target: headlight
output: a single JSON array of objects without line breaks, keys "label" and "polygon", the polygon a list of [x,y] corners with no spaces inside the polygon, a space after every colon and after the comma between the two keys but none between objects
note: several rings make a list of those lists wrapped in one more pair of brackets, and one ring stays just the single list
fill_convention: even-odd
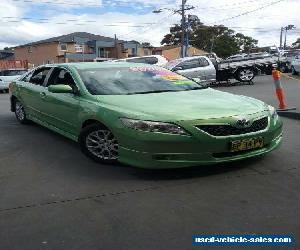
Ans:
[{"label": "headlight", "polygon": [[171,134],[188,135],[188,133],[182,128],[174,124],[161,122],[146,121],[130,119],[126,118],[120,118],[121,121],[126,127],[141,131],[150,132],[155,132]]},{"label": "headlight", "polygon": [[268,107],[272,120],[273,118],[276,122],[278,118],[278,115],[275,108],[272,106],[268,105]]}]

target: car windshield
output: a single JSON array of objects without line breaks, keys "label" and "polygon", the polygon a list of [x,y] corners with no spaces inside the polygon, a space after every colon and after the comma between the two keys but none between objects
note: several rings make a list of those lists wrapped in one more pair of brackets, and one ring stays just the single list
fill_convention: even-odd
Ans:
[{"label": "car windshield", "polygon": [[204,87],[189,79],[163,68],[154,66],[148,66],[138,67],[135,66],[131,67],[109,68],[103,68],[78,70],[83,82],[88,90],[92,95],[118,95],[141,94],[152,93],[195,90],[204,88]]},{"label": "car windshield", "polygon": [[180,63],[183,62],[183,59],[176,59],[171,61],[170,61],[167,63],[166,64],[164,67],[170,70],[171,69],[173,68]]}]

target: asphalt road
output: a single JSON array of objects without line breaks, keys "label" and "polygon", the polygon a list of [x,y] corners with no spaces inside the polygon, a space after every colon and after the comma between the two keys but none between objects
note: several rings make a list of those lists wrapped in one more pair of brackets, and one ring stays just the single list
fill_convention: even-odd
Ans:
[{"label": "asphalt road", "polygon": [[[284,141],[281,148],[262,158],[209,167],[203,166],[186,169],[157,171],[143,170],[119,165],[109,166],[96,164],[81,154],[76,144],[38,125],[19,125],[13,114],[9,112],[8,94],[0,94],[0,249],[8,250],[19,249],[25,250],[46,249],[89,249],[195,249],[192,245],[192,235],[198,233],[216,234],[221,233],[257,234],[262,233],[293,234],[298,245],[287,249],[300,249],[300,161],[299,157],[300,147],[300,128],[298,120],[284,118]],[[274,96],[274,88],[270,76],[256,78],[255,85],[248,85],[217,88],[225,91],[252,96],[277,106]],[[283,82],[287,91],[286,95],[289,103],[300,108],[300,82],[284,77]]]}]

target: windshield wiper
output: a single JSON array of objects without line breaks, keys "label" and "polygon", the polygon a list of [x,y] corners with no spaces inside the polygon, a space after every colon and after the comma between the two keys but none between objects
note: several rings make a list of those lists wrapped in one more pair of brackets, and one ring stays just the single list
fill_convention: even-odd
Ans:
[{"label": "windshield wiper", "polygon": [[174,92],[183,91],[181,90],[154,90],[152,91],[140,92],[136,92],[128,93],[127,95],[142,94],[157,93],[170,92]]}]

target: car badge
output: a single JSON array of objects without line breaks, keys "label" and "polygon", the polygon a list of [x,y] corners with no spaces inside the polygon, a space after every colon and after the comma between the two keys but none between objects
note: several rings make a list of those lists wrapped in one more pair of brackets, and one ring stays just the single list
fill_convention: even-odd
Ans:
[{"label": "car badge", "polygon": [[235,125],[236,127],[241,128],[245,128],[250,127],[251,123],[251,121],[247,119],[243,118],[239,118],[236,122]]}]

